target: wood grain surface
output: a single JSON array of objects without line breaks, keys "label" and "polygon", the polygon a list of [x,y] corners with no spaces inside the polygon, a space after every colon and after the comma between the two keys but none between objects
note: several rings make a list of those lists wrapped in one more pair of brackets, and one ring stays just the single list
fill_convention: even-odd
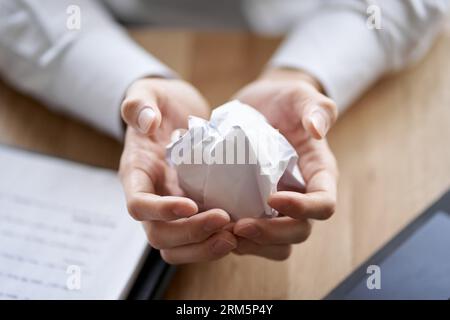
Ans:
[{"label": "wood grain surface", "polygon": [[[317,299],[322,297],[355,268],[450,187],[450,36],[450,32],[446,30],[426,58],[414,67],[381,80],[341,117],[329,136],[329,140],[338,160],[341,175],[337,211],[330,221],[315,222],[311,238],[305,243],[296,246],[291,257],[287,261],[275,262],[255,257],[240,257],[232,255],[215,262],[194,264],[180,267],[166,294],[168,299]],[[136,40],[200,89],[214,106],[223,103],[240,87],[255,77],[276,48],[280,39],[267,39],[241,33],[201,33],[195,32],[134,30],[130,32]],[[117,168],[122,147],[120,143],[68,117],[50,112],[34,100],[16,92],[5,84],[0,84],[0,143],[9,144],[44,153],[102,167]]]}]

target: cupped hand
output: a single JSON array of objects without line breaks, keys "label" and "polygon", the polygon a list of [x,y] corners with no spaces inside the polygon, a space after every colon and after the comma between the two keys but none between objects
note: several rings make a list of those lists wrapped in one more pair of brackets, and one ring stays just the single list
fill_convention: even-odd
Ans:
[{"label": "cupped hand", "polygon": [[337,109],[335,103],[323,94],[321,86],[314,78],[303,72],[294,70],[273,69],[268,71],[259,79],[249,84],[236,94],[235,98],[252,106],[264,114],[272,126],[279,130],[293,146],[299,155],[299,167],[306,184],[306,189],[304,193],[294,190],[283,190],[272,194],[268,200],[268,204],[279,212],[281,216],[271,219],[254,219],[248,218],[237,221],[233,229],[233,233],[238,236],[238,246],[234,252],[241,254],[253,254],[277,260],[286,259],[291,253],[291,244],[303,242],[308,238],[311,232],[311,220],[322,220],[330,218],[335,209],[336,199],[338,172],[335,158],[328,145],[325,136],[336,120],[337,116]]},{"label": "cupped hand", "polygon": [[187,127],[188,116],[193,115],[208,118],[209,108],[206,102],[197,90],[186,82],[178,80],[151,78],[137,80],[131,85],[127,92],[121,108],[122,116],[127,125],[124,148],[120,164],[119,173],[125,192],[128,210],[133,218],[142,222],[151,246],[160,250],[164,260],[173,264],[187,263],[217,259],[227,254],[237,247],[236,237],[229,231],[223,230],[230,220],[229,214],[217,208],[200,213],[195,202],[185,197],[177,182],[176,172],[165,161],[165,147],[170,141],[170,136],[175,129]]}]

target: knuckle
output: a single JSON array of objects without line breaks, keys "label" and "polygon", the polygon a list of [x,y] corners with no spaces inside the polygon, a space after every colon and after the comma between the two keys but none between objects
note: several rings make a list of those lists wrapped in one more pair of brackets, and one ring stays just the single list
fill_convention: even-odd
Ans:
[{"label": "knuckle", "polygon": [[314,95],[315,91],[312,91],[312,87],[308,84],[302,81],[301,82],[297,82],[291,85],[287,88],[287,92],[289,93],[291,100],[292,101],[304,101],[315,98],[314,97]]},{"label": "knuckle", "polygon": [[281,261],[286,260],[291,256],[292,252],[292,247],[291,245],[287,245],[289,246],[282,247],[278,252],[276,257],[275,258],[274,256],[275,260]]},{"label": "knuckle", "polygon": [[307,240],[311,234],[312,225],[309,221],[305,220],[306,221],[299,221],[298,228],[298,229],[295,234],[292,238],[292,243],[296,244],[301,243]]},{"label": "knuckle", "polygon": [[147,240],[151,246],[152,247],[159,250],[164,248],[164,246],[161,240],[161,237],[156,229],[152,223],[149,223],[147,228],[146,229]]},{"label": "knuckle", "polygon": [[304,91],[308,88],[308,85],[306,84],[302,81],[295,81],[297,82],[292,82],[292,83],[286,86],[286,88],[287,92],[292,94],[296,95]]},{"label": "knuckle", "polygon": [[333,100],[326,96],[323,96],[322,105],[330,115],[331,116],[331,120],[334,122],[336,121],[338,114],[338,109],[336,104]]},{"label": "knuckle", "polygon": [[122,111],[125,112],[131,110],[129,109],[134,109],[138,107],[142,104],[142,100],[137,98],[127,98],[123,101],[122,106]]},{"label": "knuckle", "polygon": [[312,223],[306,220],[305,223],[302,224],[302,230],[299,234],[298,242],[296,243],[301,243],[305,241],[310,237],[312,230]]},{"label": "knuckle", "polygon": [[333,199],[332,199],[327,200],[327,201],[322,214],[322,218],[325,220],[329,219],[334,213],[336,209],[336,201]]},{"label": "knuckle", "polygon": [[130,215],[134,220],[138,221],[142,221],[143,219],[142,215],[140,211],[140,204],[141,200],[136,196],[132,196],[128,199],[127,204],[127,208]]},{"label": "knuckle", "polygon": [[133,98],[126,98],[123,102],[121,106],[121,110],[122,116],[125,120],[130,120],[138,107],[143,103],[141,99]]}]

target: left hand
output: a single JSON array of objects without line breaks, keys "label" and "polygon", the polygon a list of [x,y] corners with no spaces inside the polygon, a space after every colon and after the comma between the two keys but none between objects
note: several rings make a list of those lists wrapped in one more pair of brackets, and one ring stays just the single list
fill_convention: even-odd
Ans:
[{"label": "left hand", "polygon": [[272,194],[268,200],[268,204],[279,212],[281,216],[270,219],[261,219],[247,218],[237,221],[233,228],[233,233],[238,236],[238,246],[234,252],[238,254],[253,254],[277,260],[283,260],[290,256],[291,244],[303,242],[309,237],[311,230],[311,220],[324,220],[330,218],[335,209],[338,171],[336,161],[324,137],[337,119],[337,109],[335,103],[323,94],[320,84],[312,77],[301,71],[282,69],[272,69],[263,74],[261,78],[251,83],[238,92],[235,98],[255,108],[265,115],[270,124],[280,131],[292,145],[299,155],[299,166],[306,184],[306,193],[301,193],[296,190],[280,191]]}]

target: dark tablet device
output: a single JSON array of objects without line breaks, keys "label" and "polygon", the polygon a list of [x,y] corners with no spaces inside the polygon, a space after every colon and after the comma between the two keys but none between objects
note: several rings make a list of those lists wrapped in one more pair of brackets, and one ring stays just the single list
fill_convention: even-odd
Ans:
[{"label": "dark tablet device", "polygon": [[158,250],[151,249],[144,263],[134,284],[127,297],[128,300],[157,300],[162,299],[165,291],[175,271],[175,267],[168,264],[162,259]]},{"label": "dark tablet device", "polygon": [[324,299],[385,299],[389,300],[406,299],[429,299],[446,300],[450,299],[450,190],[439,200],[410,224],[374,255],[364,263],[328,295]]}]

